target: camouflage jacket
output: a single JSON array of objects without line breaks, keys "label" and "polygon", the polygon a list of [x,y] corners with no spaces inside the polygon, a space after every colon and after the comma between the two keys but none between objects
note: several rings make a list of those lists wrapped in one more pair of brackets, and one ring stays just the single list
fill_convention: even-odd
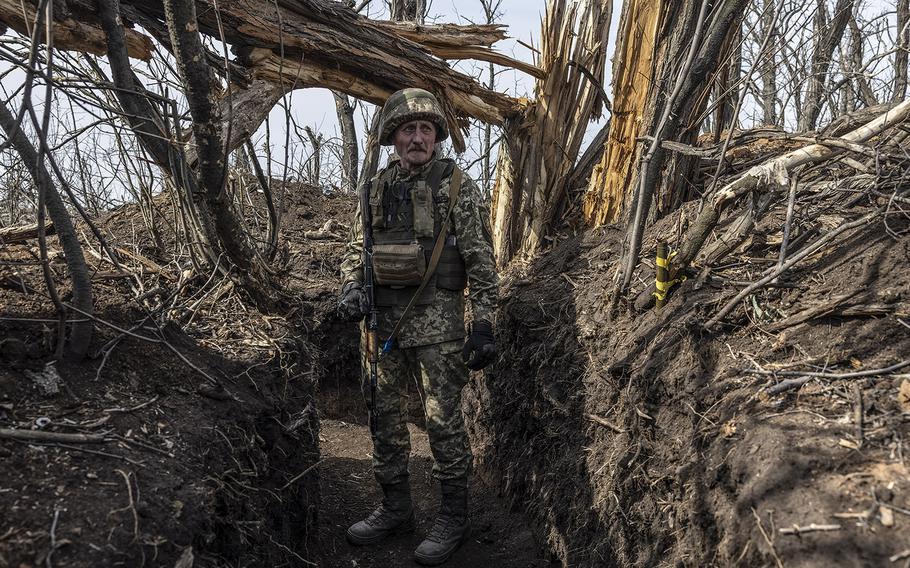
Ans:
[{"label": "camouflage jacket", "polygon": [[[457,247],[465,263],[468,285],[468,293],[473,319],[486,319],[492,322],[498,294],[498,276],[494,262],[491,233],[489,200],[468,176],[464,174],[457,200],[451,216],[449,233],[455,236]],[[432,281],[424,295],[432,294],[432,301],[424,305],[414,305],[402,325],[397,338],[399,347],[415,347],[434,344],[465,337],[464,315],[465,311],[464,292],[434,288]],[[362,258],[363,244],[363,224],[359,201],[341,266],[341,282],[363,282]],[[401,170],[395,160],[373,178],[375,183],[394,168],[394,181],[409,181],[425,179],[436,158],[435,153],[433,158],[416,172],[410,173]],[[405,310],[403,306],[381,307],[379,319],[379,337],[383,342]],[[448,200],[450,176],[442,179],[437,196],[437,211],[443,214],[448,210]],[[378,229],[374,229],[374,239],[379,240],[381,236]]]}]

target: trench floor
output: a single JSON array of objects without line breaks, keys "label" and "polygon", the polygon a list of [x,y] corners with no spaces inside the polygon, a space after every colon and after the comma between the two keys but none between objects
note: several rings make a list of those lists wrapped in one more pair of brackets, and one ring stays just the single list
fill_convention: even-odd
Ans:
[{"label": "trench floor", "polygon": [[[353,547],[345,541],[345,531],[349,525],[366,516],[379,501],[380,491],[371,471],[371,444],[367,427],[338,420],[323,419],[321,423],[320,442],[322,461],[319,467],[321,480],[321,500],[319,518],[319,550],[324,568],[374,568],[419,566],[412,560],[412,553],[432,524],[439,503],[438,488],[431,475],[432,459],[426,432],[410,423],[412,451],[410,463],[412,492],[417,510],[417,529],[414,533],[395,537],[372,547]],[[550,566],[523,515],[510,510],[506,501],[497,495],[497,491],[476,475],[472,481],[470,502],[473,530],[469,539],[445,566],[449,568],[495,567],[500,568],[540,568]]]}]

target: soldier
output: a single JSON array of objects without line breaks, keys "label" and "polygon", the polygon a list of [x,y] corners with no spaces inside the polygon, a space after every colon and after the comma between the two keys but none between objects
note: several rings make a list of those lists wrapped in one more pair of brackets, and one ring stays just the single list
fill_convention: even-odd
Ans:
[{"label": "soldier", "polygon": [[[442,504],[431,530],[415,551],[415,558],[420,564],[435,565],[445,562],[469,535],[468,482],[473,461],[461,410],[461,392],[469,377],[469,369],[480,370],[496,358],[492,323],[497,294],[497,276],[493,258],[488,201],[474,182],[460,172],[452,160],[437,157],[433,146],[448,137],[446,119],[436,98],[424,89],[408,88],[390,95],[381,112],[379,143],[395,146],[396,157],[368,185],[373,245],[375,301],[379,309],[379,338],[386,339],[401,320],[393,348],[379,361],[375,415],[377,419],[373,440],[373,470],[385,496],[380,505],[365,519],[349,527],[346,538],[354,545],[374,544],[395,533],[414,530],[414,515],[408,480],[409,441],[406,399],[408,377],[419,376],[425,394],[424,413],[434,460],[433,474],[441,486]],[[341,269],[343,283],[338,310],[343,318],[359,322],[369,310],[363,288],[363,222],[359,206]],[[434,274],[425,289],[415,298],[429,263],[430,252],[440,238],[446,240]],[[471,305],[473,324],[465,342],[465,288]],[[441,234],[448,214],[447,234]],[[403,313],[413,298],[412,310]]]}]

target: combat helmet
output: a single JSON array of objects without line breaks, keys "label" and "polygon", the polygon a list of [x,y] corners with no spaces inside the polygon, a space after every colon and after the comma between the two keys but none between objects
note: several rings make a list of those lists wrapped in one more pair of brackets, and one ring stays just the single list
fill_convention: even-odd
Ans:
[{"label": "combat helmet", "polygon": [[394,93],[388,98],[383,107],[379,127],[379,141],[381,145],[393,145],[393,133],[402,124],[415,120],[425,120],[434,123],[437,129],[436,142],[440,142],[448,137],[448,131],[446,118],[438,101],[432,93],[419,88],[405,88]]}]

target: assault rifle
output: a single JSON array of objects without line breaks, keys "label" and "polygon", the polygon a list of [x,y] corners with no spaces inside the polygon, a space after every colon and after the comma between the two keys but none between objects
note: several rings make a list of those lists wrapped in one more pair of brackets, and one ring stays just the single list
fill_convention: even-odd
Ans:
[{"label": "assault rifle", "polygon": [[378,316],[379,312],[375,300],[375,289],[373,263],[373,237],[371,213],[369,196],[370,192],[370,184],[369,182],[362,188],[361,197],[361,217],[363,221],[363,264],[364,282],[363,291],[369,304],[369,312],[365,321],[369,364],[369,377],[370,397],[369,418],[370,430],[373,435],[377,432],[378,422],[376,407],[376,399],[378,376],[379,343],[378,338]]}]

